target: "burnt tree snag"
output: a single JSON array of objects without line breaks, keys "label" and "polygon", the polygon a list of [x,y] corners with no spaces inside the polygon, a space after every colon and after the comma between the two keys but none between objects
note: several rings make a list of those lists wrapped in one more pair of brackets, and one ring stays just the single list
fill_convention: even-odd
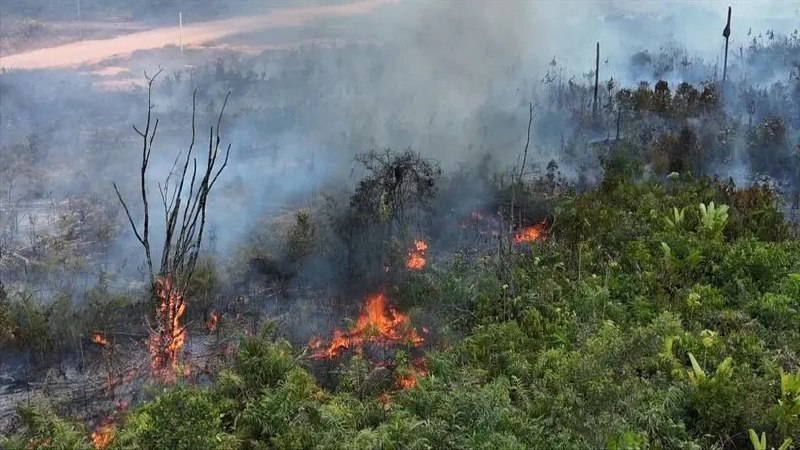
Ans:
[{"label": "burnt tree snag", "polygon": [[597,119],[598,104],[597,97],[598,99],[599,76],[599,71],[600,49],[600,44],[598,41],[596,44],[596,56],[595,79],[594,87],[593,106],[593,119]]},{"label": "burnt tree snag", "polygon": [[722,80],[724,84],[726,80],[727,70],[728,49],[729,41],[729,37],[731,33],[730,22],[731,24],[731,7],[729,6],[728,10],[727,21],[726,25],[723,31],[723,36],[725,39],[725,49],[723,71],[723,78]]},{"label": "burnt tree snag", "polygon": [[182,291],[193,274],[200,249],[207,217],[207,207],[208,197],[219,176],[227,166],[231,147],[229,143],[223,152],[220,151],[221,139],[220,135],[221,123],[230,92],[226,96],[217,120],[216,127],[210,126],[207,151],[199,168],[198,159],[193,154],[196,138],[196,91],[192,95],[191,136],[190,143],[184,157],[179,151],[165,182],[157,184],[164,215],[165,236],[161,248],[161,257],[157,272],[154,270],[152,244],[150,240],[151,213],[146,176],[151,153],[159,122],[153,118],[152,87],[161,70],[152,77],[145,76],[148,83],[148,107],[144,131],[133,125],[134,130],[142,139],[142,145],[139,181],[143,212],[143,223],[138,226],[116,183],[111,183],[122,206],[134,234],[144,250],[150,278],[151,289],[155,289],[157,277],[170,277],[172,285]]}]

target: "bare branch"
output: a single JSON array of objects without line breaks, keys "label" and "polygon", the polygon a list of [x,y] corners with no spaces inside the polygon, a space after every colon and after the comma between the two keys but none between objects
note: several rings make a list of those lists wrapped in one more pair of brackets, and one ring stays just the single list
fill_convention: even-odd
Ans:
[{"label": "bare branch", "polygon": [[123,207],[132,229],[138,241],[144,246],[144,242],[139,233],[131,214],[127,205],[123,199],[117,186],[116,183],[112,183],[114,189],[119,200]]},{"label": "bare branch", "polygon": [[533,109],[532,102],[529,102],[529,120],[527,130],[527,136],[526,143],[524,149],[524,154],[520,170],[519,178],[518,178],[521,183],[524,172],[530,141],[530,135],[531,127],[533,119]]},{"label": "bare branch", "polygon": [[[158,183],[157,187],[164,210],[165,232],[158,275],[168,275],[179,289],[183,288],[193,274],[201,246],[207,215],[207,205],[209,192],[229,162],[231,144],[226,145],[223,161],[218,161],[221,142],[220,127],[230,92],[226,96],[217,119],[216,128],[210,127],[205,167],[198,173],[197,159],[193,154],[196,136],[196,90],[192,96],[191,140],[186,152],[178,152],[164,183]],[[143,210],[143,225],[138,227],[115,185],[115,189],[136,237],[145,249],[152,282],[155,283],[149,239],[150,208],[146,185],[146,174],[159,122],[158,118],[153,118],[152,86],[160,71],[152,77],[145,74],[148,83],[148,107],[146,123],[142,131],[134,125],[134,130],[142,139],[140,186]],[[188,185],[186,180],[191,160],[192,168]]]}]

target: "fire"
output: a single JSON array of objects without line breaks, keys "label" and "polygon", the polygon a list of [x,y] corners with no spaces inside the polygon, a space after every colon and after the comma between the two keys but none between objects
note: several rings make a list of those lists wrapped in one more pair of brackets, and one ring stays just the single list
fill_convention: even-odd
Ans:
[{"label": "fire", "polygon": [[212,311],[206,324],[206,330],[209,332],[213,332],[217,329],[219,318],[219,313],[215,311]]},{"label": "fire", "polygon": [[94,333],[91,338],[91,341],[96,344],[103,346],[110,346],[110,344],[102,334],[98,333]]},{"label": "fire", "polygon": [[103,450],[109,447],[113,440],[116,434],[116,427],[113,420],[107,419],[92,433],[91,437],[94,447],[98,450]]},{"label": "fire", "polygon": [[410,368],[404,372],[396,373],[395,380],[397,387],[401,389],[409,389],[415,387],[418,383],[418,377],[422,377],[427,375],[427,362],[423,356],[415,360]]},{"label": "fire", "polygon": [[186,308],[183,296],[173,284],[169,276],[157,277],[156,284],[156,292],[159,302],[156,312],[156,329],[151,333],[149,345],[151,360],[152,375],[168,382],[174,378],[174,372],[178,365],[178,358],[183,347],[186,335],[185,329],[181,324],[181,320]]},{"label": "fire", "polygon": [[414,244],[414,248],[408,253],[408,257],[406,263],[406,268],[414,270],[420,270],[424,268],[426,263],[425,254],[428,248],[428,246],[426,242],[422,240],[415,240]]},{"label": "fire", "polygon": [[397,375],[396,380],[397,386],[401,389],[409,389],[415,387],[417,384],[417,378],[415,373],[411,371]]},{"label": "fire", "polygon": [[527,242],[533,242],[545,240],[544,239],[546,231],[546,222],[542,221],[541,223],[535,225],[524,227],[519,231],[515,234],[514,239],[516,244]]},{"label": "fire", "polygon": [[399,312],[389,305],[384,293],[378,293],[367,296],[362,311],[355,324],[350,331],[334,330],[330,344],[324,348],[321,338],[315,338],[309,345],[314,352],[311,356],[316,359],[323,359],[337,357],[343,350],[352,349],[361,352],[364,345],[369,342],[381,343],[383,344],[409,342],[415,347],[421,345],[424,340],[414,328],[410,328],[408,316]]}]

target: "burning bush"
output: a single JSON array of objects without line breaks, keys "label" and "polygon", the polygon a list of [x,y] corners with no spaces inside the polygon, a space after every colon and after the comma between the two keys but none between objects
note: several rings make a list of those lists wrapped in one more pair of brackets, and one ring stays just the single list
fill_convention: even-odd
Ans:
[{"label": "burning bush", "polygon": [[514,234],[514,240],[516,244],[535,242],[544,240],[546,233],[546,229],[547,225],[546,220],[544,220],[536,225],[524,226]]},{"label": "burning bush", "polygon": [[159,302],[157,307],[155,328],[151,333],[149,345],[151,358],[152,375],[156,378],[166,381],[171,381],[178,366],[180,355],[185,339],[185,328],[181,323],[181,319],[185,311],[186,307],[182,293],[175,287],[169,275],[157,278],[156,285],[156,293]]},{"label": "burning bush", "polygon": [[335,329],[329,345],[324,345],[321,338],[316,338],[310,343],[310,347],[313,351],[312,358],[319,359],[326,359],[338,357],[344,350],[351,350],[362,354],[366,344],[374,344],[380,346],[388,346],[402,344],[409,344],[415,347],[421,345],[424,340],[410,324],[407,316],[399,312],[389,305],[387,297],[382,293],[368,295],[365,300],[361,314],[352,328],[347,331]]},{"label": "burning bush", "polygon": [[96,450],[104,450],[110,446],[113,441],[116,434],[116,426],[113,420],[107,419],[103,421],[91,435],[93,445]]},{"label": "burning bush", "polygon": [[356,158],[363,165],[367,172],[351,197],[349,208],[343,217],[335,218],[334,228],[347,248],[349,274],[368,273],[378,280],[381,276],[380,271],[387,256],[392,254],[391,249],[396,243],[409,241],[413,230],[412,223],[423,223],[429,213],[430,205],[437,193],[437,183],[441,170],[437,163],[428,160],[412,150],[408,149],[398,153],[388,150],[384,152],[371,151]]}]

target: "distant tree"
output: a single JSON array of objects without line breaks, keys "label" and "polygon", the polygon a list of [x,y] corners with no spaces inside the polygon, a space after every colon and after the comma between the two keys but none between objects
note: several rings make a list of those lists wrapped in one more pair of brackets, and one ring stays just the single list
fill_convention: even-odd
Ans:
[{"label": "distant tree", "polygon": [[665,113],[670,110],[671,102],[671,93],[667,82],[663,80],[660,80],[656,83],[653,98],[652,111],[658,113]]},{"label": "distant tree", "polygon": [[768,116],[760,123],[751,129],[748,135],[748,153],[751,165],[757,172],[767,173],[778,176],[787,173],[791,166],[791,153],[789,149],[786,125],[782,117],[778,116]]},{"label": "distant tree", "polygon": [[675,92],[672,104],[672,110],[675,117],[681,119],[692,116],[694,116],[700,94],[691,84],[685,82],[681,82]]}]

